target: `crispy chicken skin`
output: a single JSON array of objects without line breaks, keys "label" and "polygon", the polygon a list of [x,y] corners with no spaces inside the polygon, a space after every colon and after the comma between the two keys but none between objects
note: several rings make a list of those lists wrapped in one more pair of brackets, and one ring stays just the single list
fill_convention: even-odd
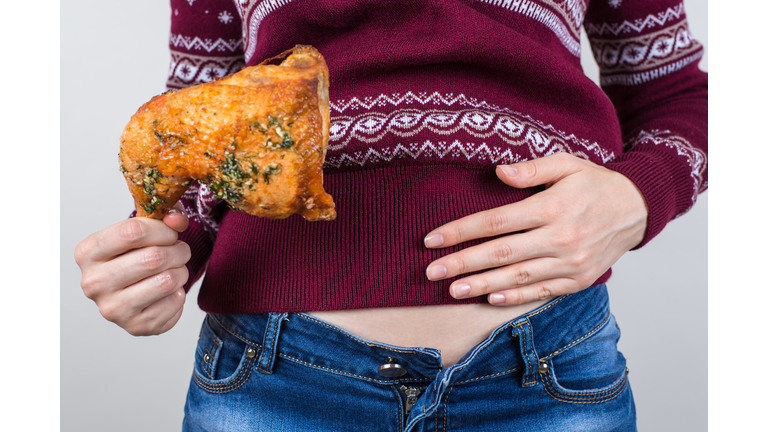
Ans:
[{"label": "crispy chicken skin", "polygon": [[[336,217],[334,199],[324,191],[322,167],[329,135],[328,70],[325,61],[317,50],[309,46],[297,46],[279,56],[216,81],[162,94],[145,103],[130,120],[121,137],[120,158],[121,168],[136,204],[137,215],[159,219],[177,202],[194,179],[206,185],[235,209],[257,216],[279,219],[298,213],[308,220],[332,220]],[[279,66],[265,63],[289,55]]]}]

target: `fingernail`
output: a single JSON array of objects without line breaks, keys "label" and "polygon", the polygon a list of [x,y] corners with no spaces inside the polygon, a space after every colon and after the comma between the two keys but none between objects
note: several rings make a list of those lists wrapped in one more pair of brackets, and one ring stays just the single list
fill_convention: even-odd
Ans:
[{"label": "fingernail", "polygon": [[444,239],[442,235],[440,234],[431,234],[433,235],[429,235],[424,239],[424,243],[426,247],[438,247],[444,244]]},{"label": "fingernail", "polygon": [[186,216],[186,214],[185,212],[180,210],[176,208],[170,208],[167,212],[168,214],[175,213],[177,213]]},{"label": "fingernail", "polygon": [[445,277],[447,274],[447,270],[445,266],[441,265],[434,265],[427,268],[427,275],[428,279],[433,280]]},{"label": "fingernail", "polygon": [[507,165],[502,165],[500,168],[507,176],[512,177],[516,176],[518,174],[518,170],[515,166]]},{"label": "fingernail", "polygon": [[456,285],[452,288],[453,292],[453,296],[456,298],[462,298],[466,296],[470,293],[471,288],[469,285],[465,284],[460,284]]},{"label": "fingernail", "polygon": [[499,293],[489,294],[489,303],[494,304],[500,304],[505,302],[505,296]]}]

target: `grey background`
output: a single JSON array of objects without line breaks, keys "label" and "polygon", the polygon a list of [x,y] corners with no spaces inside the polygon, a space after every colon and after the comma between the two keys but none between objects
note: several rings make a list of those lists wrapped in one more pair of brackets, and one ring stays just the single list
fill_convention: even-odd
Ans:
[{"label": "grey background", "polygon": [[[163,91],[169,60],[167,46],[170,12],[168,1],[136,0],[129,2],[107,2],[92,0],[72,0],[61,3],[61,244],[61,431],[179,431],[199,326],[204,315],[196,305],[197,286],[190,292],[182,319],[170,332],[158,337],[135,338],[102,318],[94,304],[83,296],[79,286],[80,272],[73,259],[74,245],[89,234],[125,218],[134,206],[117,167],[117,140],[128,119],[143,102]],[[612,309],[624,332],[619,347],[627,358],[641,431],[702,431],[707,429],[707,196],[706,192],[687,215],[672,222],[659,237],[641,250],[626,254],[615,266],[609,285]],[[692,34],[707,48],[707,1],[689,0],[685,2]],[[596,80],[598,73],[584,36],[582,62],[587,75]],[[706,50],[700,68],[707,70]]]}]

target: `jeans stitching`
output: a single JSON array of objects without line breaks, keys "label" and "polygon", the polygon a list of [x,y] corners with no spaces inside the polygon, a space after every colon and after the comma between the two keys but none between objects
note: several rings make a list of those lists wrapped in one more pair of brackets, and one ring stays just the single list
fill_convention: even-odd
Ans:
[{"label": "jeans stitching", "polygon": [[272,363],[276,349],[276,345],[278,337],[277,332],[278,332],[278,328],[282,320],[277,317],[274,320],[274,328],[272,331],[270,341],[270,352],[269,361],[268,365]]},{"label": "jeans stitching", "polygon": [[562,402],[574,404],[595,404],[604,403],[614,399],[621,395],[621,391],[611,397],[610,398],[592,401],[579,401],[562,399],[552,394],[545,386],[545,389],[550,396],[554,399]]},{"label": "jeans stitching", "polygon": [[558,385],[552,375],[551,369],[548,373],[542,373],[552,387],[553,391],[557,392],[563,397],[576,399],[579,398],[590,398],[599,396],[614,391],[616,387],[620,385],[625,381],[627,376],[625,372],[622,372],[622,375],[618,378],[614,384],[607,388],[602,390],[584,394],[577,394],[573,395],[562,391],[558,389]]},{"label": "jeans stitching", "polygon": [[236,332],[228,327],[219,320],[216,316],[211,314],[210,316],[214,318],[217,322],[220,325],[227,331],[234,336],[249,344],[256,346],[260,348],[261,348],[261,344],[251,341],[244,337],[240,335]]},{"label": "jeans stitching", "polygon": [[593,329],[578,339],[558,349],[552,353],[540,359],[541,360],[546,360],[554,356],[562,351],[567,349],[573,345],[578,343],[592,335],[604,327],[610,319],[611,315],[610,316],[610,312],[607,317]]},{"label": "jeans stitching", "polygon": [[[204,363],[202,366],[203,371],[208,375],[210,379],[215,379],[208,370]],[[208,353],[211,359],[216,360],[216,358],[212,355],[211,354],[207,348],[204,351],[204,353]]]},{"label": "jeans stitching", "polygon": [[480,377],[478,377],[462,381],[456,382],[452,385],[457,385],[466,383],[494,377],[514,372],[520,369],[518,368],[520,367],[516,367],[500,372]]},{"label": "jeans stitching", "polygon": [[[511,323],[508,323],[503,327],[497,330],[497,332],[501,332],[503,330],[507,329],[508,327],[515,328],[522,326],[523,323],[516,323],[509,322]],[[455,369],[454,372],[456,372],[460,371],[469,366],[471,362],[470,363],[466,363],[463,365]],[[490,344],[486,344],[486,345],[482,347],[478,350],[478,354],[481,351],[485,350]],[[513,333],[512,337],[517,337],[518,335]]]},{"label": "jeans stitching", "polygon": [[[193,376],[195,381],[202,389],[211,393],[225,393],[233,391],[237,389],[247,382],[253,370],[253,366],[255,363],[255,357],[252,359],[245,362],[244,366],[238,374],[236,378],[234,378],[232,382],[224,384],[216,384],[206,383],[201,380],[196,371]],[[246,372],[247,369],[247,376],[243,377]]]},{"label": "jeans stitching", "polygon": [[[369,381],[380,383],[394,383],[402,381],[400,380],[379,380],[334,369],[309,363],[295,358],[287,355],[283,353],[280,353],[277,355],[303,364],[309,366],[324,370],[330,371],[347,376],[351,376],[363,379]],[[401,380],[406,382],[415,381],[432,381],[432,378],[424,378],[422,379],[413,379]]]},{"label": "jeans stitching", "polygon": [[272,319],[268,323],[266,331],[267,332],[263,340],[264,341],[263,346],[262,357],[260,355],[257,370],[269,373],[263,368],[264,364],[263,358],[269,349],[270,355],[272,351],[271,340],[273,334],[271,331],[271,327]]},{"label": "jeans stitching", "polygon": [[275,352],[275,348],[273,342],[275,340],[278,321],[277,319],[272,320],[275,329],[268,332],[268,339],[269,340],[265,339],[264,344],[264,350],[266,350],[269,345],[269,359],[267,360],[266,369],[264,363],[260,363],[258,367],[259,370],[267,374],[273,373],[267,369],[272,362],[272,359]]},{"label": "jeans stitching", "polygon": [[[584,400],[579,400],[579,397],[566,394],[558,390],[551,381],[549,383],[549,378],[545,373],[543,379],[545,390],[550,396],[559,401],[577,404],[594,404],[607,402],[619,396],[624,390],[628,381],[626,373],[625,372],[618,382],[609,389],[595,394],[596,395],[608,392],[612,392],[599,397],[591,395],[585,395],[579,396]],[[553,394],[554,392],[558,394]]]},{"label": "jeans stitching", "polygon": [[396,388],[394,384],[391,384],[390,386],[395,394],[397,398],[398,403],[397,404],[398,410],[399,428],[399,432],[403,432],[403,424],[405,421],[404,417],[402,413],[401,401],[399,393]]},{"label": "jeans stitching", "polygon": [[[443,432],[447,431],[447,401],[453,388],[454,388],[455,384],[451,386],[450,387],[448,393],[445,398],[444,403],[444,413]],[[437,431],[437,426],[436,429]]]},{"label": "jeans stitching", "polygon": [[[526,365],[527,371],[532,371],[533,367],[530,358],[531,352],[533,348],[532,344],[529,351],[527,343],[526,329],[522,327],[523,338],[523,342],[525,349]],[[523,385],[536,385],[536,373],[529,372]],[[525,323],[530,331],[531,329],[531,325],[526,316]],[[531,383],[530,378],[533,377],[533,381]]]},{"label": "jeans stitching", "polygon": [[531,317],[543,312],[558,303],[563,300],[571,294],[567,294],[552,302],[546,306],[542,309],[530,314],[531,315],[526,315],[526,317]]}]

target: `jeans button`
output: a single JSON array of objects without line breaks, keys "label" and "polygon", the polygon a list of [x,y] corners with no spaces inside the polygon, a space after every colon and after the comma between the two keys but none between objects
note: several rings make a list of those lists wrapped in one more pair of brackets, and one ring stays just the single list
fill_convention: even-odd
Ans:
[{"label": "jeans button", "polygon": [[378,369],[378,375],[389,378],[399,377],[404,375],[408,372],[403,366],[397,363],[397,359],[387,357],[385,360],[386,363],[382,364]]},{"label": "jeans button", "polygon": [[256,350],[254,348],[250,347],[248,347],[246,352],[246,356],[249,358],[254,358],[256,354]]}]

